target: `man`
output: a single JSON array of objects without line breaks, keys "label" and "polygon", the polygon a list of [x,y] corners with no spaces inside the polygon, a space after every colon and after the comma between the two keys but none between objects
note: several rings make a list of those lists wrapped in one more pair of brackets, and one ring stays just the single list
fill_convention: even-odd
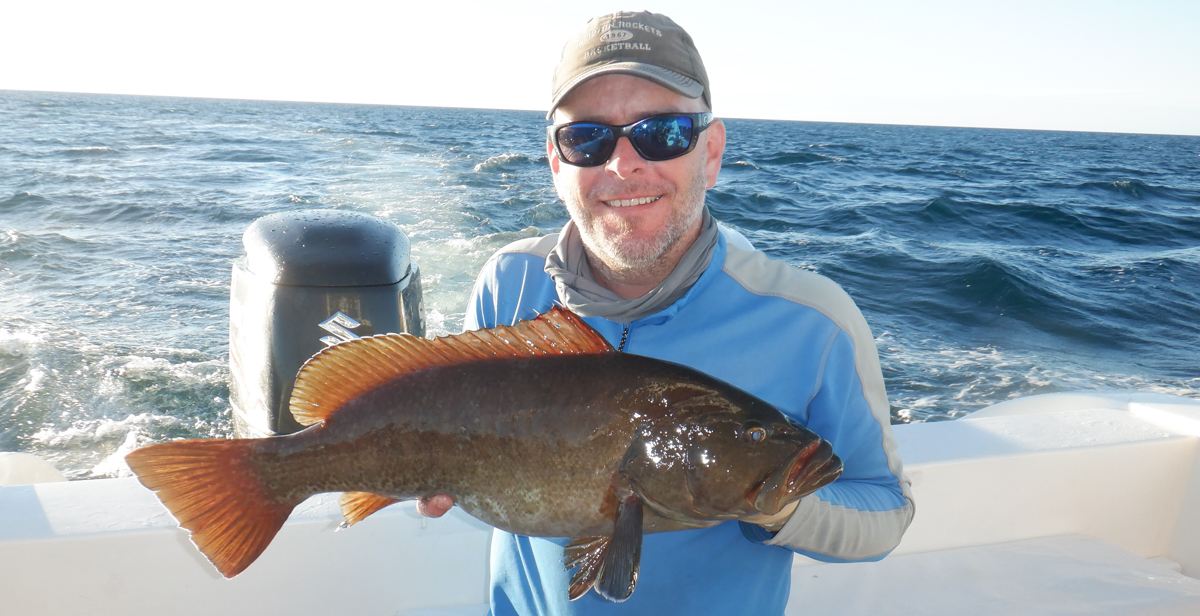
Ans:
[{"label": "man", "polygon": [[[495,531],[491,548],[493,614],[781,614],[787,601],[793,550],[823,561],[876,560],[893,550],[914,514],[911,495],[890,435],[888,404],[872,336],[858,309],[839,287],[823,277],[770,260],[732,232],[722,232],[705,207],[704,194],[716,183],[726,139],[724,123],[712,117],[707,74],[690,37],[669,18],[657,14],[620,12],[597,18],[567,44],[553,82],[547,152],[555,185],[572,218],[559,234],[517,242],[494,254],[480,273],[466,315],[467,330],[530,319],[559,302],[575,311],[621,351],[687,364],[759,396],[830,441],[846,468],[840,480],[801,500],[796,508],[756,523],[726,522],[710,528],[646,535],[637,589],[626,603],[610,603],[593,592],[568,603],[562,539],[531,538]],[[440,494],[420,504],[426,515],[441,515],[453,502]]]}]

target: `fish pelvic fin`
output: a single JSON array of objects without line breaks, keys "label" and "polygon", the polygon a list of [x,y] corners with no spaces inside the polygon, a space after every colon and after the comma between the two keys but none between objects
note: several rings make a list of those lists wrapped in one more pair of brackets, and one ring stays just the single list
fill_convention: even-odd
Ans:
[{"label": "fish pelvic fin", "polygon": [[301,499],[294,502],[281,502],[270,495],[267,488],[254,472],[249,460],[256,439],[213,439],[209,440],[187,440],[150,445],[128,454],[125,459],[141,483],[154,492],[183,528],[191,532],[191,540],[224,577],[231,578],[240,573],[262,554]]},{"label": "fish pelvic fin", "polygon": [[339,528],[348,528],[381,509],[400,500],[368,492],[344,492],[339,500],[345,522]]},{"label": "fish pelvic fin", "polygon": [[568,596],[571,601],[577,600],[586,594],[595,584],[600,565],[603,561],[608,547],[609,537],[588,537],[571,541],[565,548],[565,569],[577,568],[570,581],[568,588]]},{"label": "fish pelvic fin", "polygon": [[489,359],[531,357],[615,352],[611,345],[576,314],[560,306],[556,306],[534,319],[513,325],[473,331],[431,339],[419,338],[406,334],[385,334],[345,341],[324,349],[313,356],[299,370],[289,405],[291,413],[301,425],[312,425],[327,418],[346,403],[364,393],[404,375],[432,368]]},{"label": "fish pelvic fin", "polygon": [[571,579],[568,589],[568,598],[573,601],[583,596],[591,588],[607,600],[615,602],[623,602],[631,596],[636,586],[639,571],[643,531],[643,503],[637,495],[631,495],[619,504],[613,535],[609,537],[589,537],[573,541],[565,547],[565,565],[567,569],[578,567]]}]

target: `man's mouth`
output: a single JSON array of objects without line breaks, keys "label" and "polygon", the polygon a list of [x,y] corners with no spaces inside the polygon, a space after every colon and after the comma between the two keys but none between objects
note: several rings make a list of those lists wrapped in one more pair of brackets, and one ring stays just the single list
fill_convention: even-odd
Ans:
[{"label": "man's mouth", "polygon": [[608,201],[601,201],[606,205],[613,207],[627,207],[647,204],[656,201],[661,198],[661,194],[660,196],[633,198],[635,199],[623,199]]}]

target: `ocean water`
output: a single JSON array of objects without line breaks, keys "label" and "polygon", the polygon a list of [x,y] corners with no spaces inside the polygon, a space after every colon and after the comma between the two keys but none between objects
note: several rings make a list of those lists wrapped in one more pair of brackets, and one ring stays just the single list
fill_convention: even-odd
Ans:
[{"label": "ocean water", "polygon": [[[492,252],[511,241],[557,230],[567,219],[546,171],[542,114],[529,112],[0,92],[0,451],[26,451],[45,457],[74,479],[127,474],[120,458],[136,446],[174,438],[230,436],[227,346],[229,273],[245,227],[262,215],[303,208],[332,208],[370,213],[393,221],[409,235],[422,273],[430,334],[458,332],[474,274]],[[729,142],[719,183],[708,195],[713,213],[774,257],[833,278],[857,300],[877,338],[895,422],[947,420],[1013,397],[1070,390],[1138,389],[1200,398],[1200,138],[766,121],[727,119]]]}]

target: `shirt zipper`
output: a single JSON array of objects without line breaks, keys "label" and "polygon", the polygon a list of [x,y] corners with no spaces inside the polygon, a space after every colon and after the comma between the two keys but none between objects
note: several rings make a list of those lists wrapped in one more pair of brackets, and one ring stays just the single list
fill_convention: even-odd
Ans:
[{"label": "shirt zipper", "polygon": [[630,329],[630,324],[625,324],[625,325],[620,343],[619,342],[618,352],[623,352],[627,342]]}]

